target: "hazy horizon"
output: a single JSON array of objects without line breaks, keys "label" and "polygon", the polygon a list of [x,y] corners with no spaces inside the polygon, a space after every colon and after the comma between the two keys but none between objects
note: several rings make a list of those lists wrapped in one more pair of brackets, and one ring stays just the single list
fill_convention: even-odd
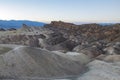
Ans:
[{"label": "hazy horizon", "polygon": [[90,1],[86,0],[0,0],[0,20],[27,20],[43,22],[49,23],[51,21],[59,21],[59,20],[67,22],[74,22],[93,23],[119,23],[120,21],[120,9],[119,11],[120,5],[119,6],[120,0],[88,0]]}]

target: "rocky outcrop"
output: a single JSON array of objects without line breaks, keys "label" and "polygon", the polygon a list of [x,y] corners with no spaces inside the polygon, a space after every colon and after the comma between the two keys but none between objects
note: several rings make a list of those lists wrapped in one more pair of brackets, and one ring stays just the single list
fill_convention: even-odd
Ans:
[{"label": "rocky outcrop", "polygon": [[[0,39],[0,43],[9,44],[13,44],[26,45],[33,47],[39,47],[39,40],[37,39],[42,38],[43,38],[43,35],[11,35],[6,37],[5,35],[5,37],[1,37]],[[44,36],[44,38],[45,38],[45,37]]]},{"label": "rocky outcrop", "polygon": [[71,28],[76,26],[75,25],[71,23],[64,22],[60,21],[53,21],[49,24],[48,24],[44,26],[50,28],[51,26],[51,30],[53,26],[54,27],[56,28],[56,27],[60,29],[73,29]]},{"label": "rocky outcrop", "polygon": [[106,44],[107,47],[103,50],[107,53],[106,54],[114,55],[112,54],[120,54],[120,42],[115,42],[117,43],[109,43],[107,46]]},{"label": "rocky outcrop", "polygon": [[48,36],[51,37],[45,40],[48,45],[54,45],[58,44],[67,40],[68,39],[66,39],[62,36],[64,35],[58,32],[54,33],[56,32],[52,33]]},{"label": "rocky outcrop", "polygon": [[[105,40],[109,42],[114,41],[120,40],[119,39],[118,35],[119,37],[120,35],[120,24],[117,24],[109,26],[104,26],[97,24],[92,24],[76,25],[71,23],[67,23],[59,21],[59,22],[54,21],[52,22],[50,23],[52,24],[45,25],[45,27],[53,30],[56,31],[60,32],[64,34],[64,36],[68,37],[69,39],[73,39],[75,41],[78,41],[82,37],[82,41],[81,39],[80,42],[81,43],[86,41],[88,42],[92,42],[98,40]],[[77,39],[75,38],[79,39],[77,40],[75,40]]]},{"label": "rocky outcrop", "polygon": [[[117,24],[104,26],[97,24],[92,24],[76,25],[71,23],[67,23],[60,21],[56,22],[58,21],[54,21],[49,24],[45,25],[44,27],[53,31],[54,31],[54,35],[57,35],[59,32],[59,35],[63,35],[61,36],[57,36],[58,41],[62,40],[62,38],[61,37],[65,38],[66,40],[65,42],[64,40],[59,43],[55,44],[56,42],[56,37],[54,36],[49,36],[48,40],[45,40],[53,44],[51,48],[54,48],[51,50],[57,50],[61,49],[60,50],[64,48],[64,49],[69,51],[71,50],[79,52],[82,50],[83,52],[87,50],[89,51],[86,53],[91,52],[93,54],[93,53],[97,53],[93,55],[95,56],[97,56],[102,53],[103,54],[107,52],[107,51],[102,50],[107,47],[105,46],[110,43],[120,42],[120,24]],[[70,45],[67,45],[66,41],[69,41],[68,44]],[[75,47],[79,45],[79,47],[75,48]],[[88,49],[83,49],[86,48]],[[93,47],[94,45],[94,49]],[[55,49],[56,48],[58,49]],[[93,51],[90,51],[91,50]],[[99,52],[96,52],[97,51]]]},{"label": "rocky outcrop", "polygon": [[30,32],[30,27],[25,24],[23,24],[20,30],[23,32],[26,31],[26,32]]},{"label": "rocky outcrop", "polygon": [[7,31],[5,29],[1,28],[0,27],[0,31]]}]

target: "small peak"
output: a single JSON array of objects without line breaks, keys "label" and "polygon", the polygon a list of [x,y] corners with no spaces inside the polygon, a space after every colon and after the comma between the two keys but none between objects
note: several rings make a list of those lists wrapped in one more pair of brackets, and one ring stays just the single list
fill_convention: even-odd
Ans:
[{"label": "small peak", "polygon": [[5,29],[1,28],[0,27],[0,31],[7,31]]},{"label": "small peak", "polygon": [[21,28],[19,30],[23,32],[26,31],[31,31],[29,30],[30,28],[28,25],[24,24],[23,24]]},{"label": "small peak", "polygon": [[27,28],[28,26],[25,24],[22,25],[23,28]]},{"label": "small peak", "polygon": [[60,25],[58,24],[64,24],[62,25],[66,24],[73,25],[75,24],[71,23],[60,21],[51,21],[52,26],[53,25],[58,25],[56,24]]}]

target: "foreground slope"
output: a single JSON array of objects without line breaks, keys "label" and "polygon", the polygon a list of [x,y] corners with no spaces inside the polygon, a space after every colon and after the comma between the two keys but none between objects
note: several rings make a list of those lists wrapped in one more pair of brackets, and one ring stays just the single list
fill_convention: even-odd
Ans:
[{"label": "foreground slope", "polygon": [[76,80],[120,80],[120,75],[119,77],[120,73],[120,62],[112,63],[108,63],[103,61],[97,60],[96,60],[92,62],[87,65],[89,67],[89,71],[84,74],[82,74],[84,75],[80,77]]},{"label": "foreground slope", "polygon": [[9,77],[55,77],[68,76],[77,75],[81,73],[83,69],[83,65],[82,67],[81,63],[73,61],[69,59],[64,58],[53,53],[48,51],[35,48],[28,47],[24,47],[20,46],[21,47],[18,47],[10,51],[9,52],[2,55],[0,55],[0,76]]}]

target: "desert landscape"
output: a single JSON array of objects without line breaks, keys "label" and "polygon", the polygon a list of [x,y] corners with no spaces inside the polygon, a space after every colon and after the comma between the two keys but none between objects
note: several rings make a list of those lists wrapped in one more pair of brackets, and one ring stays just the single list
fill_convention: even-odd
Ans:
[{"label": "desert landscape", "polygon": [[41,79],[50,80],[118,80],[120,79],[119,74],[120,76],[120,24],[105,25],[95,24],[90,24],[76,25],[76,24],[59,21],[53,21],[49,24],[45,24],[43,27],[35,26],[29,26],[25,24],[22,25],[21,28],[17,29],[13,29],[7,30],[0,29],[0,79],[17,80],[43,80]]},{"label": "desert landscape", "polygon": [[0,0],[0,80],[120,80],[120,0]]}]

